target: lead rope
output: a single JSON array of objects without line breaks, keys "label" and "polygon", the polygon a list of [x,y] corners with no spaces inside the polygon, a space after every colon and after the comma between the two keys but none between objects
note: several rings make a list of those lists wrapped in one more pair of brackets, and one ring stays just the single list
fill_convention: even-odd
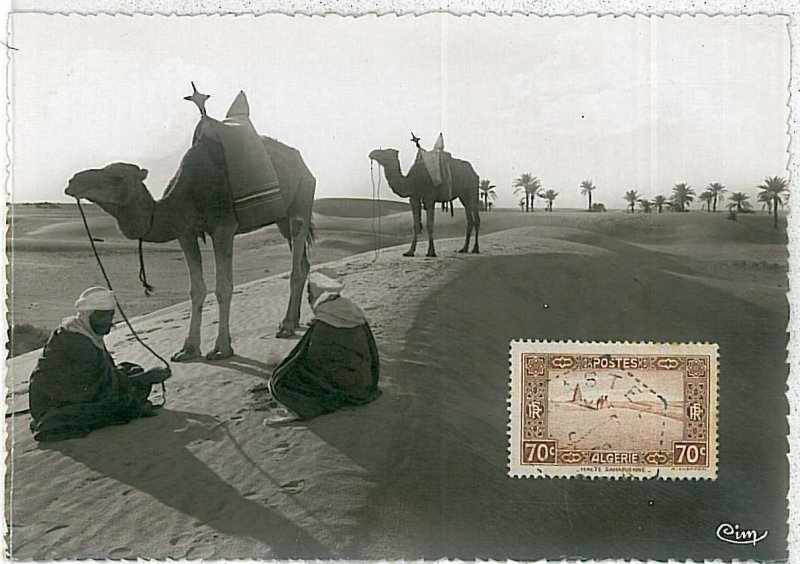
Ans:
[{"label": "lead rope", "polygon": [[[75,198],[94,254],[109,290],[113,292],[113,288],[99,256],[83,209],[79,198]],[[133,328],[120,303],[115,293],[114,299],[122,317],[130,331],[137,341],[154,356],[165,365],[166,369],[170,369],[170,364],[142,340]],[[144,265],[142,253],[142,239],[139,239],[140,275],[140,279],[145,287],[145,292],[148,296],[153,289],[146,281],[146,277],[144,273]],[[166,400],[166,388],[164,382],[161,382],[162,398],[161,403],[157,407],[165,406]]]},{"label": "lead rope", "polygon": [[138,252],[140,269],[139,272],[139,279],[142,284],[146,296],[150,296],[155,288],[147,282],[146,275],[144,259],[143,254],[143,239],[140,238],[138,241]]},{"label": "lead rope", "polygon": [[[371,262],[375,263],[379,257],[380,253],[381,219],[380,185],[381,184],[380,167],[378,173],[378,181],[376,186],[374,170],[374,161],[371,160],[370,163],[372,187],[372,198],[373,202],[372,209],[373,214],[372,221],[372,228],[375,245],[375,256]],[[377,232],[376,229],[376,216],[377,218]],[[376,201],[377,203],[377,216],[376,213]]]}]

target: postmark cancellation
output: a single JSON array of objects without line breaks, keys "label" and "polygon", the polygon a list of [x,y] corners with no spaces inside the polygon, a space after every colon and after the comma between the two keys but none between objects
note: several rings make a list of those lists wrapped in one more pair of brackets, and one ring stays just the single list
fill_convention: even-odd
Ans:
[{"label": "postmark cancellation", "polygon": [[718,348],[716,344],[616,343],[551,342],[514,340],[510,346],[509,448],[509,475],[513,477],[600,477],[625,478],[715,479],[717,467],[717,428]]}]

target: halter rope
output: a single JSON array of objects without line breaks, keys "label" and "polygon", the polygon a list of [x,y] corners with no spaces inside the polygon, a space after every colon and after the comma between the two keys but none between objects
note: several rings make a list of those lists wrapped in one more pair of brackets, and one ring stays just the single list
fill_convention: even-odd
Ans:
[{"label": "halter rope", "polygon": [[[113,292],[112,286],[101,260],[97,250],[83,209],[79,198],[75,198],[94,254],[109,290]],[[137,341],[154,356],[165,365],[166,369],[170,369],[170,364],[141,339],[132,326],[121,305],[115,293],[114,299],[122,317],[130,331]],[[140,265],[140,281],[144,276],[144,265],[141,252],[142,246],[142,239],[139,239]],[[157,407],[163,406],[166,402],[166,388],[164,382],[161,382],[162,396],[162,402]],[[144,280],[145,288],[145,293],[149,295],[147,288],[149,285]],[[152,226],[152,215],[151,217],[151,228]],[[150,289],[152,292],[152,285]]]},{"label": "halter rope", "polygon": [[[372,159],[370,163],[372,187],[372,198],[373,202],[372,209],[373,214],[372,221],[372,228],[375,245],[375,255],[371,263],[376,262],[380,254],[381,216],[380,185],[381,184],[380,165],[379,165],[377,186],[376,186],[374,170],[374,162]],[[377,224],[378,226],[377,233],[375,228],[376,220],[376,201],[377,203]]]}]

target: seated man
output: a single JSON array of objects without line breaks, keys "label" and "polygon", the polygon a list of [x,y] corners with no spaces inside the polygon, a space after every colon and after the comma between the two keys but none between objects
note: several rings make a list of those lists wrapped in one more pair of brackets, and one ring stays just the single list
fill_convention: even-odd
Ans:
[{"label": "seated man", "polygon": [[351,301],[339,295],[344,286],[331,270],[319,270],[308,275],[308,299],[315,316],[309,328],[298,344],[274,371],[269,382],[269,388],[273,398],[289,411],[287,419],[295,417],[305,420],[334,411],[344,406],[367,404],[378,397],[379,359],[376,343],[363,311]]},{"label": "seated man", "polygon": [[152,404],[147,400],[152,384],[161,382],[170,376],[169,369],[163,368],[146,371],[130,362],[116,366],[102,339],[110,332],[116,304],[113,293],[104,288],[94,287],[84,291],[75,303],[76,315],[65,318],[49,339],[44,348],[30,379],[29,395],[30,411],[32,418],[31,429],[37,441],[53,441],[84,436],[94,429],[112,425],[124,424],[137,417],[155,415]]}]

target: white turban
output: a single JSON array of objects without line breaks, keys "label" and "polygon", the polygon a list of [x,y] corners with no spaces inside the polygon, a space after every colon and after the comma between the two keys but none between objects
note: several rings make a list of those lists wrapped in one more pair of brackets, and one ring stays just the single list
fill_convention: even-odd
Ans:
[{"label": "white turban", "polygon": [[80,296],[75,303],[75,309],[79,312],[85,311],[108,310],[114,310],[116,307],[116,302],[114,297],[114,293],[103,287],[91,287],[82,292]]},{"label": "white turban", "polygon": [[344,287],[344,283],[340,280],[335,272],[329,269],[322,269],[309,273],[308,280],[309,289],[312,299],[312,309],[316,309],[317,306],[327,300],[340,294]]}]

